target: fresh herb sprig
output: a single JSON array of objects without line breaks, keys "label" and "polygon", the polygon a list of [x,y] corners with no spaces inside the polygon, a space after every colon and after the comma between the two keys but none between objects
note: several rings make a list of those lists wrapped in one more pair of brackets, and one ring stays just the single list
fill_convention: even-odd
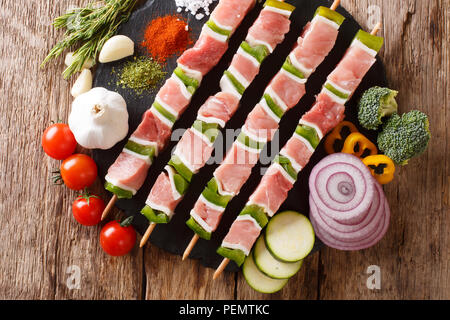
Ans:
[{"label": "fresh herb sprig", "polygon": [[57,58],[67,49],[68,49],[80,43],[80,47],[73,53],[74,59],[73,63],[66,68],[63,73],[63,77],[67,79],[77,72],[82,70],[85,61],[91,59],[95,61],[98,54],[106,41],[115,35],[119,26],[128,20],[137,0],[105,0],[103,5],[99,6],[99,3],[90,3],[84,8],[76,8],[69,11],[65,14],[55,19],[52,25],[57,29],[66,28],[64,39],[59,42],[55,45],[41,64],[42,67],[51,60]]}]

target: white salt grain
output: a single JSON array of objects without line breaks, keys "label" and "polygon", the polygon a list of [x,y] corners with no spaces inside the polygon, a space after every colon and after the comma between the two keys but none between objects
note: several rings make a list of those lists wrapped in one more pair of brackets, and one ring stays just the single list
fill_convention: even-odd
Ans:
[{"label": "white salt grain", "polygon": [[[210,16],[210,12],[209,8],[211,4],[218,0],[175,0],[175,1],[177,8],[177,12],[181,12],[183,7],[184,9],[185,7],[185,11],[190,13],[196,17],[196,19],[200,20],[206,16]],[[200,10],[203,10],[204,13],[199,13]]]}]

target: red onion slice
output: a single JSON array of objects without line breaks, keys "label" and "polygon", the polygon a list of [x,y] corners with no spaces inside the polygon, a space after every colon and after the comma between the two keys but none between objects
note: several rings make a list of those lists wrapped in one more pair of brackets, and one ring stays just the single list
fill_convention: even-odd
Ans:
[{"label": "red onion slice", "polygon": [[315,219],[310,217],[314,229],[317,236],[328,246],[339,250],[348,251],[355,251],[359,250],[366,249],[373,246],[379,242],[383,238],[387,231],[389,226],[390,218],[390,212],[389,205],[386,198],[384,201],[384,205],[382,219],[374,233],[366,239],[360,241],[355,243],[351,243],[340,241],[336,239],[331,235],[322,229]]},{"label": "red onion slice", "polygon": [[[323,232],[328,234],[335,239],[349,244],[350,245],[356,242],[362,241],[367,238],[374,234],[382,221],[384,216],[383,212],[384,208],[384,203],[380,206],[379,204],[375,211],[378,214],[374,216],[370,223],[363,227],[359,225],[354,225],[353,227],[358,230],[350,232],[344,232],[338,231],[330,226],[324,221],[323,217],[324,217],[323,213],[319,212],[317,208],[313,202],[310,202],[311,214],[319,227]],[[338,225],[337,221],[334,223]],[[349,228],[350,226],[344,226]]]},{"label": "red onion slice", "polygon": [[369,169],[362,162],[359,158],[349,154],[338,153],[329,156],[325,158],[316,165],[312,171],[309,181],[310,194],[319,211],[338,222],[346,224],[353,224],[362,221],[367,214],[375,193],[374,180]]},{"label": "red onion slice", "polygon": [[[327,190],[333,200],[339,203],[345,204],[354,199],[356,191],[354,187],[354,181],[351,176],[344,172],[339,172],[330,176],[327,182]],[[339,192],[332,192],[335,190],[339,190]]]},{"label": "red onion slice", "polygon": [[374,182],[376,191],[374,195],[374,200],[364,218],[358,223],[350,225],[337,222],[318,210],[310,196],[310,202],[311,214],[315,216],[315,218],[323,229],[325,229],[328,233],[333,234],[333,232],[342,233],[342,240],[352,237],[356,232],[363,233],[371,233],[377,227],[377,218],[381,215],[380,211],[385,209],[383,202],[385,197],[381,186],[378,182]]}]

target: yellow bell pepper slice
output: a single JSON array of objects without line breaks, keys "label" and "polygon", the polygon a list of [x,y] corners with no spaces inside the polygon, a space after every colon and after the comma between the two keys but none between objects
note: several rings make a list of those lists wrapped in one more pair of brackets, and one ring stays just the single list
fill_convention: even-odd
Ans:
[{"label": "yellow bell pepper slice", "polygon": [[[370,155],[374,155],[378,154],[378,150],[375,144],[373,143],[363,135],[360,133],[351,133],[346,139],[342,151],[344,153],[352,154],[360,158],[361,158],[366,150],[370,150]],[[358,145],[358,151],[355,150]]]},{"label": "yellow bell pepper slice", "polygon": [[332,132],[328,135],[324,143],[324,147],[326,151],[328,154],[332,154],[338,152],[340,151],[334,149],[336,141],[344,141],[344,137],[342,137],[342,129],[344,128],[348,128],[350,132],[350,133],[354,133],[358,132],[358,130],[354,124],[348,121],[342,121],[339,125],[334,128]]},{"label": "yellow bell pepper slice", "polygon": [[372,174],[379,183],[383,185],[391,182],[394,178],[395,169],[395,165],[393,161],[388,157],[384,155],[374,155],[366,157],[362,160],[365,165],[369,168]]}]

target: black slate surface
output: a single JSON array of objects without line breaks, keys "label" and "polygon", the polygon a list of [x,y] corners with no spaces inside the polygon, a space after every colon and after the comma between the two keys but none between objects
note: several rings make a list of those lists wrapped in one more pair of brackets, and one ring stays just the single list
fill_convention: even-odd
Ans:
[{"label": "black slate surface", "polygon": [[[173,128],[173,140],[164,152],[154,162],[144,185],[132,200],[120,200],[115,204],[128,215],[135,215],[134,225],[138,232],[144,234],[149,222],[139,213],[153,184],[167,162],[176,143],[181,136],[180,131],[190,127],[195,119],[198,110],[208,97],[219,91],[219,81],[223,72],[229,64],[240,43],[245,38],[248,29],[257,17],[262,7],[259,3],[246,18],[230,41],[229,49],[220,62],[204,79],[187,110]],[[287,0],[297,8],[291,17],[291,29],[284,41],[262,65],[260,73],[244,94],[239,109],[227,125],[226,129],[237,129],[241,127],[248,114],[259,100],[265,88],[273,76],[277,73],[307,22],[312,18],[318,5],[330,6],[333,1],[321,0]],[[306,86],[307,92],[299,104],[285,115],[280,124],[280,130],[276,135],[273,141],[279,141],[279,146],[283,146],[291,136],[301,116],[310,109],[326,78],[343,56],[360,26],[343,8],[336,9],[347,18],[343,24],[335,47],[325,61],[310,78]],[[150,238],[151,245],[155,245],[173,254],[181,255],[194,234],[185,224],[190,210],[219,163],[212,163],[203,168],[194,178],[189,190],[176,210],[176,214],[170,224],[157,226]],[[268,167],[270,161],[279,151],[273,142],[267,145],[259,164],[254,169],[251,177],[242,189],[240,194],[230,202],[219,227],[210,241],[200,239],[189,258],[200,259],[202,264],[207,267],[216,268],[222,259],[215,251],[238,213],[260,181],[263,170]],[[157,90],[139,96],[131,91],[116,86],[116,80],[111,68],[119,69],[126,59],[118,62],[107,64],[100,64],[96,72],[94,82],[95,87],[102,87],[119,92],[126,100],[129,113],[130,134],[136,129],[143,114],[154,100]],[[154,17],[177,13],[174,0],[149,0],[135,10],[129,21],[120,28],[119,33],[128,36],[136,42],[136,55],[142,55],[146,52],[138,45],[142,40],[145,27]],[[326,155],[320,145],[309,164],[299,175],[299,179],[280,210],[295,210],[307,215],[309,211],[308,198],[308,177],[314,165]],[[375,85],[387,86],[383,63],[378,59],[363,81],[353,98],[347,104],[346,115],[349,120],[356,124],[356,104],[363,91]],[[94,150],[94,158],[99,168],[99,174],[103,179],[107,170],[117,157],[125,144],[124,140],[108,151]],[[202,26],[206,22],[207,16],[200,21],[183,11],[180,15],[187,19],[192,32],[193,40],[197,39]],[[168,78],[176,65],[176,56],[169,60],[165,68]],[[225,153],[233,142],[232,138],[226,140],[221,152]],[[319,250],[324,244],[317,238],[313,252]],[[233,263],[229,263],[227,271],[236,271],[240,269]],[[374,133],[358,128],[375,142]]]}]

